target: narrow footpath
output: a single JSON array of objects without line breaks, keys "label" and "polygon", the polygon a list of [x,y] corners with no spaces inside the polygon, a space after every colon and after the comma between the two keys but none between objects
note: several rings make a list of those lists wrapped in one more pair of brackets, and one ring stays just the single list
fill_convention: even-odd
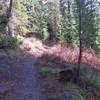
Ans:
[{"label": "narrow footpath", "polygon": [[36,66],[34,64],[36,60],[36,58],[30,57],[31,58],[26,58],[21,61],[18,63],[17,62],[17,66],[13,66],[15,67],[13,71],[14,71],[15,76],[14,79],[14,83],[16,84],[12,90],[11,91],[11,96],[10,100],[46,100],[45,96],[43,96],[42,91],[40,84],[41,83],[39,79],[38,80],[38,75]]}]

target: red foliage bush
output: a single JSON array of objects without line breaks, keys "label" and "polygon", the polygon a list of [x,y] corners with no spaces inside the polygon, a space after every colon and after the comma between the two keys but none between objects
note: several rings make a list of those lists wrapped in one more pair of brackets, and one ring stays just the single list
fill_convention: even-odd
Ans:
[{"label": "red foliage bush", "polygon": [[[64,60],[73,64],[76,64],[78,60],[79,49],[77,48],[73,48],[65,46],[67,45],[64,46],[56,45],[54,50],[50,49],[51,50],[51,54],[52,54],[61,58]],[[98,67],[99,70],[100,68],[99,69],[100,64],[100,58],[98,58],[94,51],[94,50],[91,49],[90,52],[85,48],[84,47],[82,54],[82,63],[85,64],[89,64],[93,66],[94,67]]]}]

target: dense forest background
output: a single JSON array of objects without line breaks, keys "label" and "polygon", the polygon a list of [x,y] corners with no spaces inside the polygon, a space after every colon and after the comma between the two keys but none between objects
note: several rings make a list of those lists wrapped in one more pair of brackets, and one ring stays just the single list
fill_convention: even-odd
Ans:
[{"label": "dense forest background", "polygon": [[[23,0],[15,0],[17,1],[9,0],[1,0],[0,3],[0,33],[4,35],[16,36],[17,34],[24,36],[29,33],[33,34],[37,36],[44,41],[45,40],[49,40],[58,42],[63,43],[70,43],[73,47],[79,46],[79,33],[81,32],[81,34],[82,46],[88,48],[92,48],[97,52],[99,52],[100,48],[100,10],[99,8],[100,4],[99,0],[86,0],[82,1],[74,0]],[[81,15],[80,13],[81,11]],[[80,30],[81,27],[81,31]]]}]

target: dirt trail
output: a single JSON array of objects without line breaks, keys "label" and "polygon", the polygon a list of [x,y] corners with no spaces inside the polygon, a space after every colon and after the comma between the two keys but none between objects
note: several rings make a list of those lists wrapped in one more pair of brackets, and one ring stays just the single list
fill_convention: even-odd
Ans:
[{"label": "dirt trail", "polygon": [[14,88],[11,89],[11,96],[10,100],[46,100],[45,97],[46,96],[43,96],[40,84],[40,80],[38,78],[37,69],[35,65],[34,64],[36,60],[37,59],[32,57],[30,58],[26,58],[21,61],[19,61],[21,62],[16,65],[18,66],[14,66],[14,71],[13,69],[15,76],[16,74],[16,78],[14,75],[14,84],[15,84]]}]

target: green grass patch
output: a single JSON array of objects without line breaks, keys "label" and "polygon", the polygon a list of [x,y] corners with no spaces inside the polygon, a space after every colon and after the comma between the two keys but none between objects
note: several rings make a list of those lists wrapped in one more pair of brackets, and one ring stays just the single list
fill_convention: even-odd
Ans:
[{"label": "green grass patch", "polygon": [[59,69],[55,69],[47,67],[44,67],[39,70],[40,75],[47,76],[58,76],[59,74],[60,69],[59,71]]}]

